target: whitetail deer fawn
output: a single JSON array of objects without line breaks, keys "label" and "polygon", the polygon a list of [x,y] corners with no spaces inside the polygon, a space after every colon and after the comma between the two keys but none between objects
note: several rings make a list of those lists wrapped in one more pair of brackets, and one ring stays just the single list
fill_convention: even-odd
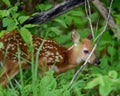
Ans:
[{"label": "whitetail deer fawn", "polygon": [[[61,46],[54,41],[52,40],[46,40],[45,41],[41,49],[39,54],[38,65],[38,69],[41,69],[41,67],[45,66],[45,71],[47,71],[53,68],[54,72],[56,75],[64,72],[70,69],[72,69],[79,65],[82,61],[85,61],[92,49],[92,42],[88,39],[90,39],[89,37],[84,39],[80,41],[80,37],[78,33],[75,31],[73,31],[72,34],[72,40],[74,43],[71,47],[67,48]],[[22,59],[21,58],[21,62],[18,62],[18,56],[17,58],[18,51],[18,47],[21,51],[21,57],[27,59],[27,60],[31,60],[31,58],[30,53],[26,44],[23,40],[21,36],[18,31],[14,30],[5,34],[4,36],[0,38],[0,42],[4,43],[3,44],[3,46],[0,50],[0,61],[3,62],[4,66],[4,70],[1,75],[0,80],[2,87],[5,87],[8,81],[8,78],[13,78],[19,71],[19,64],[21,64],[22,69],[28,68],[32,65]],[[41,38],[35,35],[32,35],[33,41],[34,55],[36,55],[35,53],[36,53],[39,47],[43,41],[44,39]],[[98,64],[100,63],[99,59],[96,57],[95,52],[94,52],[89,61],[89,63]],[[35,57],[37,56],[33,56]]]}]

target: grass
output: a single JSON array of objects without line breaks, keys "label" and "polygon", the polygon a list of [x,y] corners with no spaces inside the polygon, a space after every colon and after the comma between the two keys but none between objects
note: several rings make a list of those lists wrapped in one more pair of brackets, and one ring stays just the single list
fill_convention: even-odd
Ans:
[{"label": "grass", "polygon": [[[76,81],[75,79],[70,89],[69,86],[70,82],[76,71],[79,67],[79,66],[76,68],[72,70],[69,70],[66,72],[57,76],[54,76],[53,73],[55,73],[51,70],[45,73],[45,74],[43,77],[39,76],[37,71],[38,67],[38,59],[39,53],[44,43],[44,41],[39,48],[38,52],[35,55],[36,55],[36,59],[34,59],[34,55],[33,54],[35,52],[32,52],[31,62],[20,56],[21,51],[20,50],[18,47],[18,52],[19,54],[17,55],[19,67],[20,67],[20,71],[18,75],[13,79],[9,80],[9,84],[8,84],[6,89],[2,89],[0,86],[0,96],[90,96],[90,95],[94,96],[98,93],[99,95],[98,89],[96,86],[93,91],[93,89],[92,88],[88,90],[89,89],[84,89],[87,83],[92,81],[93,80],[94,80],[93,74],[97,74],[106,75],[111,69],[113,66],[113,69],[119,70],[119,64],[113,65],[108,66],[108,61],[110,62],[114,61],[115,57],[117,59],[115,56],[115,52],[118,52],[114,50],[113,50],[115,44],[110,42],[111,45],[108,52],[112,55],[111,56],[109,59],[107,56],[102,58],[101,61],[101,65],[97,67],[91,65],[86,67],[78,76]],[[31,68],[26,70],[21,69],[21,65],[20,63],[21,59],[24,61],[28,62],[31,64]],[[5,58],[7,54],[7,50],[6,48],[6,53]],[[120,53],[116,56],[119,57]],[[103,71],[103,66],[105,66],[104,69]],[[118,67],[118,68],[116,67],[117,65]],[[103,46],[102,44],[101,46]]]},{"label": "grass", "polygon": [[[70,91],[75,87],[75,88],[74,90],[77,95],[74,96],[79,96],[80,92],[77,88],[78,86],[76,87],[75,86],[79,84],[79,82],[75,82],[75,84],[74,84],[72,89],[68,89],[69,84],[71,79],[74,74],[74,70],[72,70],[62,74],[55,77],[53,74],[54,72],[51,70],[47,72],[46,71],[46,75],[42,77],[42,78],[38,76],[37,69],[38,66],[35,63],[38,63],[38,61],[36,58],[36,62],[34,62],[33,57],[32,59],[33,61],[31,63],[31,69],[25,70],[24,71],[21,67],[20,61],[21,59],[20,54],[19,55],[18,53],[18,58],[20,70],[19,74],[13,79],[11,80],[9,80],[9,84],[8,84],[6,89],[2,89],[0,86],[0,96],[73,96],[70,94],[74,94],[75,93]],[[38,52],[36,56],[40,55],[38,54]],[[19,54],[20,52],[20,50],[19,49]],[[41,48],[42,47],[38,48],[41,49]]]},{"label": "grass", "polygon": [[[0,87],[0,96],[62,96],[60,95],[65,96],[70,96],[70,92],[67,89],[67,85],[68,87],[69,82],[64,81],[65,77],[63,80],[63,78],[65,74],[61,75],[57,77],[54,77],[53,73],[55,73],[51,70],[48,72],[46,72],[46,75],[42,77],[42,78],[38,76],[38,63],[39,53],[44,43],[43,41],[42,43],[38,50],[36,54],[36,58],[34,61],[34,57],[33,53],[35,52],[31,51],[32,55],[31,62],[30,61],[31,67],[26,73],[26,70],[23,70],[21,64],[20,65],[21,59],[27,62],[29,62],[20,56],[21,52],[21,51],[18,47],[18,55],[17,55],[19,67],[20,68],[19,73],[15,78],[9,80],[9,84],[8,84],[6,89],[2,89],[2,87]],[[60,78],[62,78],[60,84],[58,84],[58,82]],[[66,84],[63,87],[62,83]],[[71,77],[70,75],[69,77]],[[6,53],[7,55],[7,52]],[[67,83],[64,83],[65,82]]]}]

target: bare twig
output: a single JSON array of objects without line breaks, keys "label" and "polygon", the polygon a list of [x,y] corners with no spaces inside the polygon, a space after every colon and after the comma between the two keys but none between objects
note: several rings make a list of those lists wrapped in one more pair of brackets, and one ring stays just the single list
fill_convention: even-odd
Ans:
[{"label": "bare twig", "polygon": [[95,6],[102,16],[107,22],[109,27],[110,27],[112,31],[119,40],[120,38],[120,33],[118,29],[117,30],[117,25],[113,17],[111,16],[113,15],[109,15],[109,20],[108,17],[109,11],[107,9],[104,5],[100,0],[93,0],[92,2],[94,6]]},{"label": "bare twig", "polygon": [[[101,39],[101,38],[103,35],[107,27],[108,23],[109,22],[106,22],[105,26],[103,30],[99,36],[99,38],[98,38],[96,43],[95,43],[93,48],[90,54],[83,65],[79,68],[79,69],[75,74],[72,79],[69,85],[69,88],[71,88],[71,86],[78,75],[87,65],[87,63],[90,58],[95,50]],[[107,21],[109,20],[111,10],[112,6],[113,0],[111,0],[109,12],[107,16]]]},{"label": "bare twig", "polygon": [[100,41],[100,40],[106,29],[108,24],[109,24],[109,21],[111,17],[111,15],[110,15],[113,2],[113,0],[111,0],[109,11],[107,17],[106,21],[107,21],[102,32],[96,37],[95,41],[98,41],[96,42]]},{"label": "bare twig", "polygon": [[[90,26],[93,39],[94,40],[95,39],[94,32],[92,25],[91,18],[90,19],[91,15],[91,10],[90,5],[88,0],[85,0],[88,2],[85,2],[85,9],[87,16]],[[87,9],[87,4],[88,6],[88,12]]]}]

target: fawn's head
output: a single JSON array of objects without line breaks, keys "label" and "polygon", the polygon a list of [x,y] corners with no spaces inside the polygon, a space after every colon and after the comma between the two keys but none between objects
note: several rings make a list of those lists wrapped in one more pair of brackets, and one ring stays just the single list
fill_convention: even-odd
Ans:
[{"label": "fawn's head", "polygon": [[[80,40],[80,36],[79,33],[75,32],[77,31],[75,29],[72,33],[72,37],[71,35],[72,39],[73,43],[74,41],[74,51],[78,52],[77,53],[77,59],[76,57],[77,63],[81,62],[81,60],[84,61],[87,59],[91,52],[93,47],[92,41],[90,39],[93,37],[89,35],[88,37],[82,40]],[[88,62],[96,65],[100,64],[100,62],[95,53],[96,52],[94,52],[88,61]]]}]

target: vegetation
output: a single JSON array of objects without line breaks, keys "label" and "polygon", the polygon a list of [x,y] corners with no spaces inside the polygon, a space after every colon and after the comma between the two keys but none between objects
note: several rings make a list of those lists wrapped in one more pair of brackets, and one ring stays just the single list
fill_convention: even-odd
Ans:
[{"label": "vegetation", "polygon": [[[91,64],[87,65],[82,72],[81,71],[74,82],[73,82],[71,87],[69,87],[71,81],[75,73],[78,69],[80,66],[72,70],[70,70],[62,74],[55,77],[53,75],[53,71],[46,72],[46,74],[44,77],[38,76],[36,71],[34,68],[31,72],[31,69],[25,70],[21,70],[19,74],[17,75],[15,79],[11,80],[9,84],[6,89],[2,89],[2,87],[0,87],[0,96],[120,96],[120,42],[114,35],[109,27],[107,27],[107,29],[103,35],[97,47],[96,52],[98,56],[100,59],[101,63],[99,66],[95,66]],[[15,29],[20,30],[21,34],[21,35],[26,42],[26,43],[29,47],[30,51],[32,48],[32,41],[31,34],[35,34],[39,35],[44,38],[49,38],[53,39],[60,44],[65,46],[68,47],[72,45],[71,38],[71,32],[73,29],[77,29],[81,36],[81,38],[85,38],[90,31],[91,33],[90,24],[86,15],[85,5],[83,5],[68,12],[51,20],[46,23],[39,25],[34,25],[28,24],[22,27],[21,26],[22,23],[27,19],[28,19],[28,13],[30,16],[32,12],[27,12],[24,6],[22,11],[20,8],[20,6],[25,3],[19,2],[16,1],[18,0],[3,0],[1,1],[0,2],[0,20],[1,25],[0,28],[0,36],[4,36],[2,35],[7,32]],[[104,28],[106,22],[100,15],[95,7],[91,5],[91,13],[90,17],[96,38]],[[40,1],[43,3],[38,4],[37,2],[35,6],[34,7],[34,14],[44,11],[50,8],[57,2],[54,3],[53,0],[51,0],[52,2],[51,4],[49,0],[42,0],[45,2]],[[111,12],[117,23],[119,29],[120,25],[120,15],[118,14],[120,10],[119,6],[120,4],[119,0],[114,0],[112,7],[112,11]],[[102,1],[108,9],[109,8],[110,2],[109,0]],[[29,0],[29,2],[35,1],[33,0]],[[0,71],[2,72],[2,67]],[[24,1],[26,0],[22,0],[20,1]],[[2,46],[1,42],[0,46]],[[17,57],[20,58],[20,56]]]}]

